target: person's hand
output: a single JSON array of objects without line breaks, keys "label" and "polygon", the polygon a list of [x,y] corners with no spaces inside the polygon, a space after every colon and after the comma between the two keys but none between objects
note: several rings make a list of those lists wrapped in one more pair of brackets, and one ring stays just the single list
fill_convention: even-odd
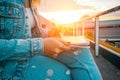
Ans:
[{"label": "person's hand", "polygon": [[71,46],[70,43],[64,41],[58,38],[45,38],[43,39],[44,45],[44,54],[48,56],[55,57],[60,53],[65,51],[74,50],[77,48],[75,46]]}]

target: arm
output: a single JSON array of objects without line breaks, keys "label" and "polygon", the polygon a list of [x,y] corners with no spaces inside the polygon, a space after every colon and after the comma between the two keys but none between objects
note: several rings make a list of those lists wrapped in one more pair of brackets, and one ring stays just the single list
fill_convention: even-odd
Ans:
[{"label": "arm", "polygon": [[0,39],[0,61],[3,60],[7,59],[14,56],[14,58],[17,57],[24,57],[22,56],[27,57],[28,57],[36,55],[43,54],[42,47],[43,49],[43,44],[42,39],[38,38],[34,38],[32,39],[12,39],[10,40]]}]

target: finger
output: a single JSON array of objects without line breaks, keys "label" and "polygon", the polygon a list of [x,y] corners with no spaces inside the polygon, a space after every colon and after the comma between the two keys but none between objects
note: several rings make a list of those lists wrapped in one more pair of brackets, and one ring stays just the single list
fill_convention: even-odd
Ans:
[{"label": "finger", "polygon": [[48,54],[52,56],[57,56],[62,50],[59,48],[55,48],[51,50],[49,50]]},{"label": "finger", "polygon": [[59,39],[59,41],[66,45],[70,45],[72,43],[68,42],[67,42],[61,39]]},{"label": "finger", "polygon": [[63,51],[67,51],[71,50],[71,47],[70,46],[62,45],[61,44],[60,49]]},{"label": "finger", "polygon": [[58,53],[59,52],[53,51],[49,51],[48,53],[47,51],[45,55],[51,57],[55,57],[53,58],[57,57]]},{"label": "finger", "polygon": [[59,55],[55,52],[56,53],[52,52],[53,53],[48,55],[48,56],[53,57],[54,57],[54,58],[58,56]]},{"label": "finger", "polygon": [[61,49],[59,48],[55,48],[54,51],[54,53],[59,54],[61,51]]}]

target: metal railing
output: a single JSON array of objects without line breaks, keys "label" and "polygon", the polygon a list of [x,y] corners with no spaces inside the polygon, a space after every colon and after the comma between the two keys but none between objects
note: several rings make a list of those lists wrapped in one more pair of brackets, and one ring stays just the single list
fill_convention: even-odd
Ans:
[{"label": "metal railing", "polygon": [[117,6],[108,10],[102,12],[91,17],[88,17],[79,21],[80,22],[76,22],[79,23],[77,24],[82,23],[82,36],[84,36],[84,34],[85,30],[84,32],[85,25],[85,21],[95,18],[95,22],[94,20],[95,24],[95,55],[98,56],[99,56],[99,30],[100,22],[99,24],[100,20],[99,22],[99,17],[104,15],[107,14],[118,11],[120,10],[120,5],[118,6]]}]

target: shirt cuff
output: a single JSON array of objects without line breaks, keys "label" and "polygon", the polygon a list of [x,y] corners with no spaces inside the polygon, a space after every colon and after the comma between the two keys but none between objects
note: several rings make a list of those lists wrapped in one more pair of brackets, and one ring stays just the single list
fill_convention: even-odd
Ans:
[{"label": "shirt cuff", "polygon": [[44,46],[43,48],[43,39],[41,38],[35,38],[31,40],[31,55],[33,56],[40,55],[44,55],[43,50]]}]

